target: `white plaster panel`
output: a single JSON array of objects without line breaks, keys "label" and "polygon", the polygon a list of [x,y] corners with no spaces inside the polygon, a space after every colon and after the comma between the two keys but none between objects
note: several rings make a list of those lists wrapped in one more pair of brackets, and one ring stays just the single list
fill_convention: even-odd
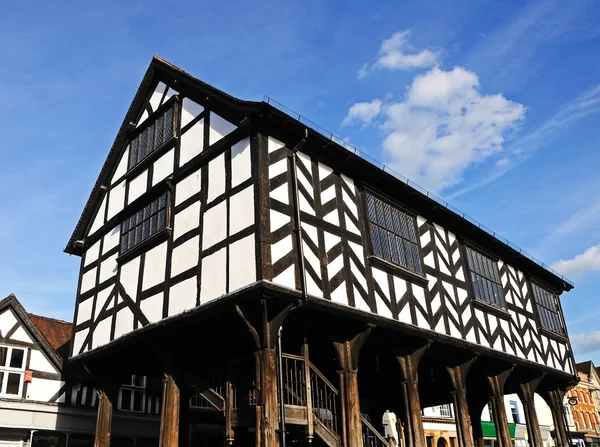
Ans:
[{"label": "white plaster panel", "polygon": [[20,341],[23,342],[32,344],[34,342],[33,341],[26,331],[24,330],[22,326],[19,326],[15,332],[11,335],[10,340]]},{"label": "white plaster panel", "polygon": [[195,202],[189,206],[175,215],[174,220],[173,236],[174,240],[175,240],[182,235],[198,227],[199,223],[200,213],[200,202]]},{"label": "white plaster panel", "polygon": [[201,171],[197,170],[177,183],[176,188],[175,201],[175,205],[179,204],[200,191],[200,187]]},{"label": "white plaster panel", "polygon": [[118,270],[117,258],[118,254],[114,254],[105,260],[101,263],[100,268],[99,282],[101,283],[112,277],[116,275]]},{"label": "white plaster panel", "polygon": [[181,136],[180,149],[180,156],[179,165],[181,166],[188,162],[203,151],[204,143],[204,118],[195,124]]},{"label": "white plaster panel", "polygon": [[209,147],[236,129],[236,126],[221,117],[213,112],[211,112],[210,115],[209,143]]},{"label": "white plaster panel", "polygon": [[[97,293],[95,310],[94,315],[94,319],[98,319],[97,318],[99,314],[105,306],[106,302],[114,288],[114,286],[109,286]],[[112,307],[112,302],[105,308],[108,309]],[[111,299],[113,302],[115,301]]]},{"label": "white plaster panel", "polygon": [[145,290],[164,281],[165,279],[166,262],[167,252],[167,242],[163,242],[162,244],[158,245],[147,252],[145,256],[144,269],[142,283],[142,289]]},{"label": "white plaster panel", "polygon": [[122,228],[118,225],[115,227],[104,236],[103,247],[102,253],[104,254],[106,253],[115,247],[119,245],[120,241],[120,229]]},{"label": "white plaster panel", "polygon": [[163,104],[170,99],[170,98],[179,94],[179,91],[176,90],[171,87],[169,87],[166,94],[164,99]]},{"label": "white plaster panel", "polygon": [[152,180],[152,185],[155,185],[166,178],[173,173],[174,169],[174,149],[171,149],[154,162]]},{"label": "white plaster panel", "polygon": [[94,234],[97,230],[101,228],[104,223],[104,218],[106,207],[106,199],[107,195],[105,194],[103,198],[97,211],[92,224],[89,231],[88,235]]},{"label": "white plaster panel", "polygon": [[48,402],[60,389],[64,384],[64,382],[57,380],[44,379],[36,377],[28,384],[27,391],[27,399],[43,402]]},{"label": "white plaster panel", "polygon": [[196,306],[197,288],[197,277],[192,277],[171,287],[169,299],[169,308],[168,312],[169,316],[173,316],[195,307]]},{"label": "white plaster panel", "polygon": [[[275,189],[276,190],[271,191],[270,196],[273,199],[281,202],[285,204],[289,204],[289,194],[288,185],[289,184],[285,183],[280,186]],[[337,215],[337,210],[335,211],[336,215]]]},{"label": "white plaster panel", "polygon": [[251,177],[251,158],[250,139],[247,137],[231,147],[231,176],[232,188],[243,182]]},{"label": "white plaster panel", "polygon": [[286,237],[277,242],[271,246],[271,255],[272,263],[276,262],[284,256],[291,252],[293,248],[292,236],[286,236]]},{"label": "white plaster panel", "polygon": [[157,110],[161,103],[162,98],[167,87],[163,82],[159,82],[154,92],[153,92],[149,102],[153,112]]},{"label": "white plaster panel", "polygon": [[41,351],[37,350],[31,350],[31,354],[29,366],[29,369],[32,370],[51,373],[55,373],[57,372],[49,360],[45,357]]},{"label": "white plaster panel", "polygon": [[115,171],[111,180],[110,185],[115,184],[119,180],[126,174],[128,166],[129,152],[129,146],[127,146],[123,153]]},{"label": "white plaster panel", "polygon": [[147,110],[144,109],[143,113],[142,114],[136,127],[139,127],[148,117],[149,116]]},{"label": "white plaster panel", "polygon": [[129,204],[142,195],[146,192],[147,186],[148,174],[148,170],[144,170],[144,171],[132,180],[129,183],[128,200],[128,204]]},{"label": "white plaster panel", "polygon": [[98,323],[93,333],[92,342],[92,349],[106,344],[110,342],[110,335],[111,329],[112,317],[104,319]]},{"label": "white plaster panel", "polygon": [[89,328],[88,330],[87,328],[82,330],[75,333],[73,343],[73,356],[77,355],[80,351],[83,344],[89,332]]},{"label": "white plaster panel", "polygon": [[255,246],[253,234],[233,243],[229,247],[229,293],[256,281]]},{"label": "white plaster panel", "polygon": [[77,318],[75,323],[80,324],[90,319],[92,315],[93,298],[89,298],[79,304],[78,305]]},{"label": "white plaster panel", "polygon": [[230,215],[229,219],[230,235],[234,234],[253,224],[255,220],[254,211],[254,189],[252,184],[250,186],[230,198]]},{"label": "white plaster panel", "polygon": [[97,260],[99,256],[100,242],[100,241],[95,242],[91,247],[89,247],[85,253],[84,266],[86,266],[93,262]]},{"label": "white plaster panel", "polygon": [[272,137],[268,137],[268,143],[267,148],[268,146],[268,152],[270,153],[284,146],[284,143]]},{"label": "white plaster panel", "polygon": [[146,317],[150,323],[156,322],[161,320],[163,315],[163,307],[164,295],[162,292],[147,298],[140,302],[140,308],[142,312]]},{"label": "white plaster panel", "polygon": [[199,236],[196,236],[173,249],[171,268],[171,278],[189,269],[198,265],[199,257]]},{"label": "white plaster panel", "polygon": [[224,154],[221,154],[209,162],[209,167],[208,172],[209,172],[207,201],[209,203],[217,197],[221,195],[225,192],[225,159]]},{"label": "white plaster panel", "polygon": [[203,112],[204,108],[199,104],[195,102],[188,98],[184,98],[182,102],[182,106],[181,127],[183,128],[188,124],[201,113]]},{"label": "white plaster panel", "polygon": [[204,250],[225,239],[227,228],[227,210],[225,200],[217,205],[205,212],[204,216],[203,233],[203,250]]},{"label": "white plaster panel", "polygon": [[200,303],[205,304],[210,301],[225,294],[226,292],[226,250],[224,248],[206,257],[202,261],[201,287],[200,292]]},{"label": "white plaster panel", "polygon": [[110,219],[118,213],[124,208],[125,192],[125,181],[123,181],[110,190],[109,194],[108,211],[107,218]]},{"label": "white plaster panel", "polygon": [[129,307],[124,307],[123,309],[119,310],[116,317],[114,339],[118,338],[132,331],[133,331],[133,327],[134,317],[133,313]]},{"label": "white plaster panel", "polygon": [[122,265],[121,268],[120,281],[127,294],[134,300],[136,299],[136,293],[138,284],[140,264],[140,258],[139,256]]},{"label": "white plaster panel", "polygon": [[96,273],[97,267],[94,267],[82,275],[80,293],[83,293],[91,289],[95,286],[96,282]]},{"label": "white plaster panel", "polygon": [[291,220],[290,216],[271,209],[270,212],[270,228],[271,232],[276,230],[289,223]]}]

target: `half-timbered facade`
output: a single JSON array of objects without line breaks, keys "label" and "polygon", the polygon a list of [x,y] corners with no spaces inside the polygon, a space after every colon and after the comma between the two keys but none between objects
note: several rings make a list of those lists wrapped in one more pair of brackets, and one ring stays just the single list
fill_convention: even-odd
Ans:
[{"label": "half-timbered facade", "polygon": [[[510,443],[502,397],[505,391],[521,394],[529,426],[537,436],[532,445],[542,447],[532,399],[538,391],[554,410],[557,445],[568,445],[562,414],[562,396],[575,379],[574,362],[558,296],[572,284],[436,201],[268,103],[237,100],[158,58],[154,58],[132,103],[65,252],[81,256],[71,361],[86,371],[103,389],[97,432],[99,442],[108,442],[114,384],[131,374],[165,375],[161,443],[174,446],[185,411],[179,409],[180,399],[196,390],[220,412],[227,441],[269,446],[285,442],[286,435],[297,441],[299,431],[330,446],[387,442],[364,415],[380,420],[385,409],[397,408],[407,445],[421,446],[424,442],[420,406],[454,403],[459,447],[483,441],[475,427],[485,405],[496,402],[496,422],[502,447]],[[107,366],[107,359],[119,359],[119,367]],[[395,389],[385,394],[382,382]]]}]

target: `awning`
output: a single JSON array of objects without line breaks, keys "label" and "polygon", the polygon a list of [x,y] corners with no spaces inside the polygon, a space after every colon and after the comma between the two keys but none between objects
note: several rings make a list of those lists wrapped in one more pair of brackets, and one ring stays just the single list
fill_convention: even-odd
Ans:
[{"label": "awning", "polygon": [[[482,429],[484,438],[497,438],[495,426],[493,422],[481,421]],[[510,437],[513,438],[515,437],[516,425],[515,423],[508,423]]]}]

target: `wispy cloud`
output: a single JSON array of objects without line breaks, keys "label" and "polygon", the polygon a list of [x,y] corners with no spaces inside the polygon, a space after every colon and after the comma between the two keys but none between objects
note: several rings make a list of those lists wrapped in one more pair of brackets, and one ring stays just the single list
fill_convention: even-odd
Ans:
[{"label": "wispy cloud", "polygon": [[600,351],[600,331],[588,332],[590,333],[575,334],[570,336],[572,346],[574,351],[576,355],[586,354],[588,353]]},{"label": "wispy cloud", "polygon": [[576,278],[581,276],[589,272],[600,270],[600,244],[598,244],[588,248],[584,252],[577,255],[570,259],[565,260],[561,259],[553,264],[552,267],[563,274]]},{"label": "wispy cloud", "polygon": [[587,90],[576,98],[558,107],[554,115],[541,125],[529,133],[520,138],[513,140],[502,157],[486,172],[468,186],[452,192],[447,198],[452,199],[484,186],[501,177],[514,168],[527,160],[537,151],[550,141],[569,129],[576,122],[590,115],[600,112],[600,83]]},{"label": "wispy cloud", "polygon": [[367,77],[370,71],[379,69],[398,70],[420,69],[433,67],[438,64],[438,54],[428,49],[417,51],[407,42],[410,35],[410,31],[401,31],[395,33],[389,38],[384,40],[381,45],[376,61],[371,65],[366,63],[358,70],[358,78],[361,79]]},{"label": "wispy cloud", "polygon": [[361,122],[367,125],[380,116],[380,127],[384,134],[382,143],[387,165],[423,186],[435,191],[460,183],[464,170],[473,164],[479,163],[502,150],[506,139],[525,116],[525,106],[507,99],[501,94],[487,95],[481,94],[479,80],[476,74],[461,67],[448,71],[435,67],[425,73],[417,76],[409,87],[402,101],[390,101],[385,103],[378,99],[369,102],[357,103],[351,106],[344,120],[344,124]]}]

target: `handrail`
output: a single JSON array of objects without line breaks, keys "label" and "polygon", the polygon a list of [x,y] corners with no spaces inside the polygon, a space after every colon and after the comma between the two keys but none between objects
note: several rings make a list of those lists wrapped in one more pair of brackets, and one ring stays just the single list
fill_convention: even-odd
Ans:
[{"label": "handrail", "polygon": [[337,389],[311,362],[309,362],[311,370],[312,371],[328,386],[335,395],[339,395],[339,393]]},{"label": "handrail", "polygon": [[[391,443],[390,443],[369,423],[365,417],[361,415],[361,420],[364,426],[366,426],[369,431],[380,441],[383,446],[388,447],[393,447]],[[363,441],[363,445],[365,445],[366,447],[366,445]],[[363,436],[364,438],[364,433]]]},{"label": "handrail", "polygon": [[302,356],[295,355],[291,354],[283,353],[282,356],[284,358],[301,361],[304,361],[304,357]]}]

